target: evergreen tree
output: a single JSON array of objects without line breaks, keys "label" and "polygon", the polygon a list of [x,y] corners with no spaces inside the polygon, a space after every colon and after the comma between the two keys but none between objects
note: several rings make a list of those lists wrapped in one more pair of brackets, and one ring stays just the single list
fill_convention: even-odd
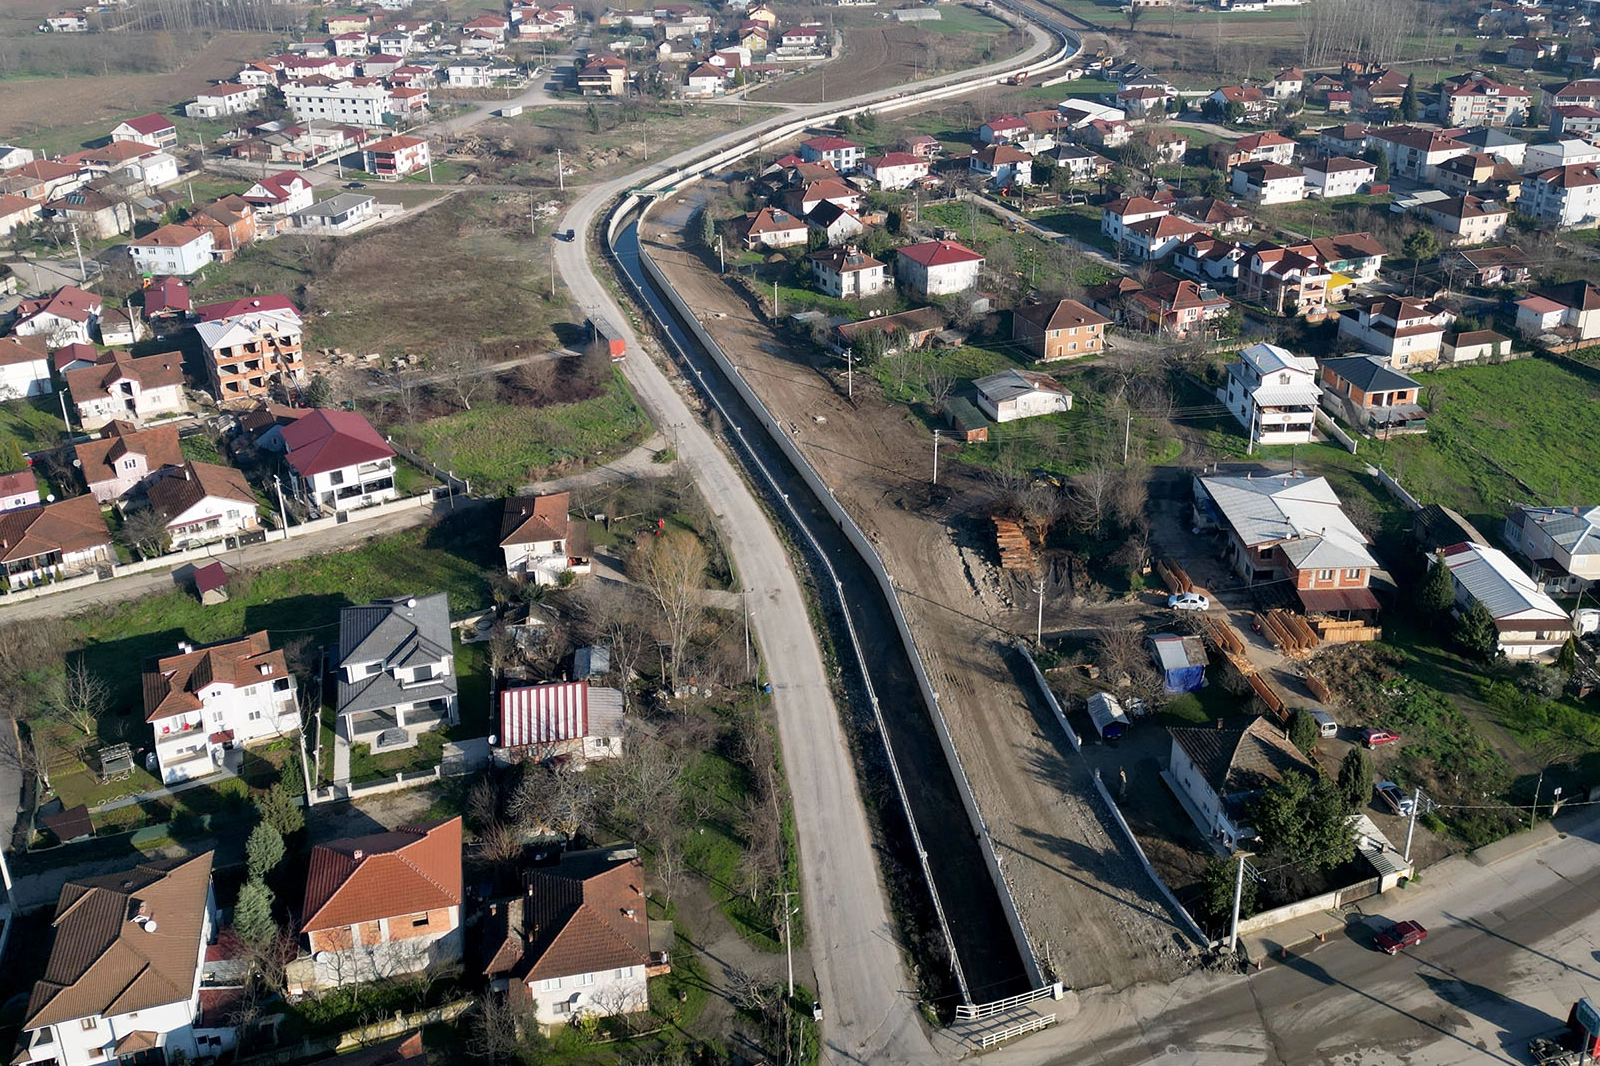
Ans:
[{"label": "evergreen tree", "polygon": [[1249,818],[1273,858],[1289,864],[1317,869],[1329,869],[1347,862],[1355,853],[1354,833],[1347,816],[1344,796],[1334,784],[1324,779],[1313,779],[1309,774],[1291,771],[1255,799],[1249,806]]},{"label": "evergreen tree", "polygon": [[271,823],[262,820],[254,827],[247,841],[246,850],[248,874],[250,879],[264,882],[268,874],[274,871],[284,858],[285,848],[283,837]]},{"label": "evergreen tree", "polygon": [[17,439],[11,433],[0,433],[0,473],[11,473],[24,470],[27,465],[26,459]]},{"label": "evergreen tree", "polygon": [[1400,104],[1400,117],[1408,122],[1417,120],[1419,107],[1415,84],[1415,78],[1413,74],[1408,79]]},{"label": "evergreen tree", "polygon": [[1289,724],[1290,739],[1300,751],[1309,753],[1315,748],[1318,738],[1318,725],[1309,711],[1303,708],[1297,708],[1292,713]]},{"label": "evergreen tree", "polygon": [[700,240],[703,245],[710,248],[714,248],[716,244],[716,220],[708,204],[700,210]]},{"label": "evergreen tree", "polygon": [[257,798],[256,807],[263,821],[271,825],[281,837],[288,838],[305,826],[304,812],[297,797],[289,792],[281,783],[276,783],[263,795]]},{"label": "evergreen tree", "polygon": [[1439,246],[1438,241],[1431,230],[1425,228],[1416,230],[1404,242],[1403,247],[1406,255],[1415,262],[1420,262],[1433,259],[1439,253]]},{"label": "evergreen tree", "polygon": [[235,931],[246,944],[259,949],[269,943],[276,934],[276,924],[273,917],[274,894],[259,880],[250,880],[241,888],[234,914]]},{"label": "evergreen tree", "polygon": [[1442,553],[1435,557],[1418,592],[1416,602],[1420,610],[1433,619],[1440,619],[1451,611],[1455,603],[1454,581]]},{"label": "evergreen tree", "polygon": [[[1202,876],[1202,905],[1214,924],[1218,926],[1231,920],[1234,891],[1237,883],[1239,859],[1215,858],[1207,864]],[[1256,913],[1258,881],[1256,877],[1246,875],[1243,881],[1240,894],[1240,920],[1247,918]]]},{"label": "evergreen tree", "polygon": [[1493,616],[1485,605],[1480,602],[1475,602],[1462,617],[1455,632],[1456,640],[1468,654],[1485,662],[1493,660],[1499,655],[1498,634]]},{"label": "evergreen tree", "polygon": [[1341,762],[1336,784],[1350,811],[1358,810],[1370,795],[1375,779],[1375,771],[1367,751],[1359,747],[1352,747]]},{"label": "evergreen tree", "polygon": [[330,377],[326,374],[318,374],[313,378],[304,391],[303,398],[307,406],[311,408],[326,408],[332,400],[332,386]]},{"label": "evergreen tree", "polygon": [[1364,160],[1372,163],[1375,168],[1374,182],[1379,183],[1384,183],[1388,181],[1391,175],[1391,166],[1387,155],[1381,148],[1374,146],[1366,149],[1361,155]]}]

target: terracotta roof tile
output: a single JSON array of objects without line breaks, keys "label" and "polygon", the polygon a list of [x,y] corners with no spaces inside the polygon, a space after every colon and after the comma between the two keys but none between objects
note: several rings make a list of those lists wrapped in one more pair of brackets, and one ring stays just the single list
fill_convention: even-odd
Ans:
[{"label": "terracotta roof tile", "polygon": [[406,826],[390,832],[318,845],[311,854],[301,932],[341,928],[367,921],[449,907],[459,907],[462,901],[462,820],[458,817],[428,826]]}]

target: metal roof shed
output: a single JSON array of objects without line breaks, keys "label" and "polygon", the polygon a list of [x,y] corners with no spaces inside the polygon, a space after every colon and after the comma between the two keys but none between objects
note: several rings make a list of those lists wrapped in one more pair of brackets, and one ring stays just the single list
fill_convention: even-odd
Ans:
[{"label": "metal roof shed", "polygon": [[1151,637],[1148,642],[1153,659],[1162,673],[1165,691],[1174,694],[1198,691],[1205,684],[1204,669],[1208,661],[1203,642],[1199,637],[1186,637],[1175,634],[1159,634]]}]

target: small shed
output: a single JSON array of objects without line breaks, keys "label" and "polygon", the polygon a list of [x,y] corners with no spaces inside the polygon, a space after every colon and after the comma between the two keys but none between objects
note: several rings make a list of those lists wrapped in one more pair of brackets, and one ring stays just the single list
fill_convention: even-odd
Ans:
[{"label": "small shed", "polygon": [[220,604],[228,600],[227,584],[228,576],[221,562],[214,562],[194,571],[193,577],[196,591],[202,604],[208,606]]},{"label": "small shed", "polygon": [[977,442],[987,442],[989,433],[989,422],[978,410],[975,405],[965,398],[956,397],[948,400],[945,406],[945,414],[956,438],[964,443]]},{"label": "small shed", "polygon": [[89,838],[94,835],[93,823],[87,805],[81,804],[74,807],[47,814],[41,814],[41,822],[62,844],[70,843]]},{"label": "small shed", "polygon": [[1197,636],[1182,636],[1175,634],[1159,634],[1149,638],[1148,644],[1155,663],[1162,674],[1165,691],[1173,694],[1197,691],[1205,685],[1204,670],[1208,660],[1203,640]]},{"label": "small shed", "polygon": [[609,645],[579,647],[574,653],[573,680],[585,680],[591,677],[607,675],[611,668]]}]

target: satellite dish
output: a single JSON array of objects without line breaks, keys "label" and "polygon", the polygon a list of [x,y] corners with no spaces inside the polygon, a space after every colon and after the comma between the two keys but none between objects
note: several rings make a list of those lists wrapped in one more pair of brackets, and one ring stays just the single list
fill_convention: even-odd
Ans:
[{"label": "satellite dish", "polygon": [[152,918],[144,922],[142,926],[147,933],[152,933],[156,932],[158,925],[156,920]]},{"label": "satellite dish", "polygon": [[498,745],[498,739],[496,734],[489,734],[488,742],[492,748]]},{"label": "satellite dish", "polygon": [[48,494],[46,497],[46,502],[51,503],[55,502],[56,498],[54,494]]}]

